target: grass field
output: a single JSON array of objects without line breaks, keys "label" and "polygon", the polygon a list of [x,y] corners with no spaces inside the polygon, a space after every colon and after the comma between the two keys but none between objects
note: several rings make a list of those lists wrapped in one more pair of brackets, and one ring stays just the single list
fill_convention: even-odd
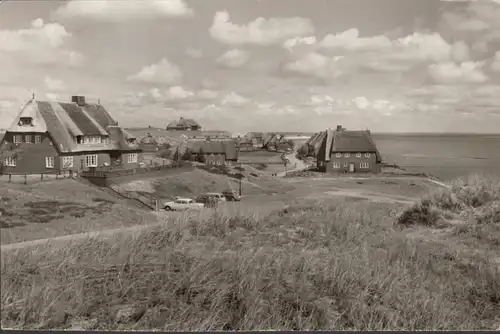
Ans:
[{"label": "grass field", "polygon": [[[118,235],[108,240],[90,238],[58,247],[44,246],[34,252],[30,249],[2,252],[1,271],[2,326],[29,329],[69,328],[83,329],[239,330],[278,329],[285,330],[346,329],[350,330],[495,329],[500,326],[500,253],[497,239],[493,237],[500,225],[500,184],[497,180],[470,179],[456,182],[452,189],[437,191],[401,183],[399,196],[421,194],[423,199],[413,206],[394,203],[372,203],[363,199],[337,198],[307,199],[309,183],[295,183],[292,190],[281,195],[251,196],[248,201],[257,207],[275,197],[287,202],[288,208],[276,207],[259,216],[258,209],[244,214],[215,214],[207,220],[185,219],[172,224],[147,228],[138,233]],[[378,192],[390,191],[395,184],[364,182]],[[344,180],[343,189],[361,186],[356,180]],[[332,186],[339,180],[331,179],[324,187]]]},{"label": "grass field", "polygon": [[19,184],[7,184],[0,189],[0,196],[4,202],[0,219],[1,232],[0,237],[1,244],[5,244],[52,237],[117,227],[137,225],[155,221],[155,217],[151,214],[130,207],[125,203],[97,189],[83,185],[76,181],[69,179],[68,180],[50,181],[27,185]]},{"label": "grass field", "polygon": [[281,153],[269,151],[261,150],[260,151],[240,152],[238,156],[238,160],[245,163],[260,164],[282,164]]}]

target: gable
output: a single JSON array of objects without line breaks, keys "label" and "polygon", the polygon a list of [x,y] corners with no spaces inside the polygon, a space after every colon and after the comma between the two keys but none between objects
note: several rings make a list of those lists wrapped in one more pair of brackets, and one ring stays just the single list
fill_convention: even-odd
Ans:
[{"label": "gable", "polygon": [[[42,133],[47,131],[47,126],[43,117],[40,113],[36,101],[30,100],[21,110],[12,123],[8,130],[10,132],[42,132]],[[22,117],[27,117],[32,118],[32,126],[20,126],[19,122]]]}]

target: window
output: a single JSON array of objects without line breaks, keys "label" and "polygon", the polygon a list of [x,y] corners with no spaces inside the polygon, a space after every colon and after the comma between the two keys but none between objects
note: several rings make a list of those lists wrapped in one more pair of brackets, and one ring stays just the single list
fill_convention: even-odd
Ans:
[{"label": "window", "polygon": [[339,169],[341,165],[339,164],[341,163],[333,163],[333,168],[338,169]]},{"label": "window", "polygon": [[78,144],[82,144],[82,136],[76,136],[77,145]]},{"label": "window", "polygon": [[361,157],[361,153],[356,153],[356,157],[359,158]]},{"label": "window", "polygon": [[343,155],[340,153],[336,153],[336,157],[339,158]]},{"label": "window", "polygon": [[370,157],[370,153],[365,153],[365,157],[369,158]]},{"label": "window", "polygon": [[101,144],[102,142],[102,137],[98,136],[85,136],[83,142],[85,144]]},{"label": "window", "polygon": [[217,160],[216,163],[217,165],[221,165],[221,161],[219,160]]},{"label": "window", "polygon": [[365,162],[361,162],[360,164],[360,168],[369,168],[369,164]]},{"label": "window", "polygon": [[41,142],[41,136],[39,135],[35,135],[35,144],[40,144]]},{"label": "window", "polygon": [[16,158],[14,157],[7,157],[5,160],[5,165],[11,167],[15,167],[16,165]]},{"label": "window", "polygon": [[131,153],[133,154],[128,154],[128,163],[137,163],[138,159],[138,154],[136,153]]},{"label": "window", "polygon": [[20,135],[14,135],[13,137],[13,141],[15,144],[19,144],[22,143],[22,136]]},{"label": "window", "polygon": [[74,161],[73,156],[66,156],[62,158],[62,168],[72,168],[74,164]]},{"label": "window", "polygon": [[98,163],[97,155],[87,155],[85,158],[86,166],[89,167],[97,167]]},{"label": "window", "polygon": [[29,126],[33,125],[33,119],[30,117],[21,117],[19,122],[18,125],[21,126]]},{"label": "window", "polygon": [[26,135],[25,138],[25,142],[28,143],[32,143],[32,136],[30,135]]},{"label": "window", "polygon": [[344,162],[344,167],[348,167],[348,162]]},{"label": "window", "polygon": [[46,168],[54,168],[54,157],[46,157]]},{"label": "window", "polygon": [[347,158],[350,157],[350,153],[345,153],[345,155],[343,155]]}]

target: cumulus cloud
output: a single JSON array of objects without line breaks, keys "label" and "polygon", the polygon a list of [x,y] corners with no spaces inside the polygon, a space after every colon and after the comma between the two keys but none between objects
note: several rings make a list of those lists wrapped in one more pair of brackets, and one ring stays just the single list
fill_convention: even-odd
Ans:
[{"label": "cumulus cloud", "polygon": [[391,47],[393,42],[387,37],[382,35],[367,37],[360,37],[358,29],[353,28],[337,34],[327,34],[319,43],[319,48],[336,49],[338,48],[351,51],[359,51],[378,50]]},{"label": "cumulus cloud", "polygon": [[231,68],[237,68],[241,67],[246,64],[250,60],[250,56],[249,52],[243,50],[237,49],[233,49],[228,51],[216,59],[217,63],[224,67]]},{"label": "cumulus cloud", "polygon": [[193,15],[193,10],[186,4],[184,0],[118,0],[83,1],[75,0],[71,0],[56,10],[56,16],[64,18],[82,18],[103,21],[120,22],[134,20],[144,20],[160,18],[189,17]]},{"label": "cumulus cloud", "polygon": [[162,84],[169,85],[174,83],[182,79],[182,72],[180,68],[176,65],[171,63],[168,59],[164,58],[157,63],[147,66],[143,68],[136,74],[130,76],[126,79],[131,82],[135,82],[151,84]]},{"label": "cumulus cloud", "polygon": [[307,76],[312,76],[320,78],[335,78],[341,76],[343,72],[340,69],[339,62],[344,59],[342,56],[334,56],[332,57],[323,55],[316,52],[311,52],[300,58],[287,63],[283,67],[284,71]]},{"label": "cumulus cloud", "polygon": [[218,92],[207,89],[201,89],[197,94],[198,97],[203,100],[212,100],[218,97]]},{"label": "cumulus cloud", "polygon": [[451,11],[443,13],[442,18],[442,25],[456,35],[466,34],[479,45],[487,46],[489,44],[500,39],[500,11],[500,0],[484,1],[469,1],[467,6]]},{"label": "cumulus cloud", "polygon": [[65,43],[73,36],[65,28],[64,26],[58,23],[46,23],[39,18],[31,22],[31,27],[27,29],[11,30],[0,30],[0,51],[11,58],[21,62],[26,61],[33,64],[59,64],[73,66],[80,65],[83,61],[83,54],[65,47]]},{"label": "cumulus cloud", "polygon": [[183,100],[194,96],[196,94],[191,91],[187,90],[180,86],[174,86],[169,88],[166,92],[166,99],[169,100]]},{"label": "cumulus cloud", "polygon": [[157,87],[153,87],[146,92],[130,92],[124,96],[125,103],[132,106],[138,106],[152,104],[163,103],[171,105],[174,104],[180,105],[184,103],[186,104],[190,104],[203,101],[213,100],[217,98],[218,94],[217,92],[208,90],[192,91],[181,86],[172,86],[166,90],[162,90]]},{"label": "cumulus cloud", "polygon": [[438,83],[450,84],[473,83],[485,83],[489,78],[483,73],[482,69],[484,65],[484,62],[474,62],[471,61],[458,64],[450,62],[429,65],[429,72],[433,79]]},{"label": "cumulus cloud", "polygon": [[65,88],[64,82],[63,81],[58,79],[52,78],[50,76],[46,76],[44,79],[44,83],[47,88],[52,91],[63,91]]},{"label": "cumulus cloud", "polygon": [[230,21],[230,17],[228,11],[219,11],[214,16],[212,24],[209,30],[210,35],[216,40],[222,43],[230,45],[243,45],[247,44],[264,46],[277,44],[281,44],[286,40],[291,38],[309,35],[314,32],[314,27],[312,23],[309,19],[299,17],[283,18],[267,18],[260,17],[249,23],[244,25],[235,24]]},{"label": "cumulus cloud", "polygon": [[407,36],[392,40],[383,35],[364,37],[360,37],[358,29],[350,29],[337,34],[329,34],[319,41],[313,36],[287,39],[282,45],[287,51],[288,56],[292,58],[283,67],[286,71],[323,78],[335,78],[344,73],[354,73],[359,69],[366,68],[381,72],[404,72],[410,70],[416,66],[424,63],[428,64],[454,61],[463,62],[470,60],[470,48],[463,40],[450,44],[439,33],[414,33]]},{"label": "cumulus cloud", "polygon": [[247,98],[242,96],[235,92],[229,92],[223,99],[221,103],[222,105],[229,106],[234,106],[234,107],[246,105],[246,104],[250,103],[250,99]]},{"label": "cumulus cloud", "polygon": [[500,51],[497,51],[494,58],[493,59],[491,67],[493,71],[498,72],[500,72]]}]

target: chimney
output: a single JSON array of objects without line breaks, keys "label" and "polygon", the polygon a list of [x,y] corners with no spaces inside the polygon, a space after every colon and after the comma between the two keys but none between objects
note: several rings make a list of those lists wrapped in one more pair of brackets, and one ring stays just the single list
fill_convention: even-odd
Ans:
[{"label": "chimney", "polygon": [[72,102],[75,103],[80,106],[84,106],[86,104],[85,100],[85,96],[72,96]]},{"label": "chimney", "polygon": [[343,130],[342,125],[337,125],[337,129],[335,130],[339,131],[342,131]]}]

